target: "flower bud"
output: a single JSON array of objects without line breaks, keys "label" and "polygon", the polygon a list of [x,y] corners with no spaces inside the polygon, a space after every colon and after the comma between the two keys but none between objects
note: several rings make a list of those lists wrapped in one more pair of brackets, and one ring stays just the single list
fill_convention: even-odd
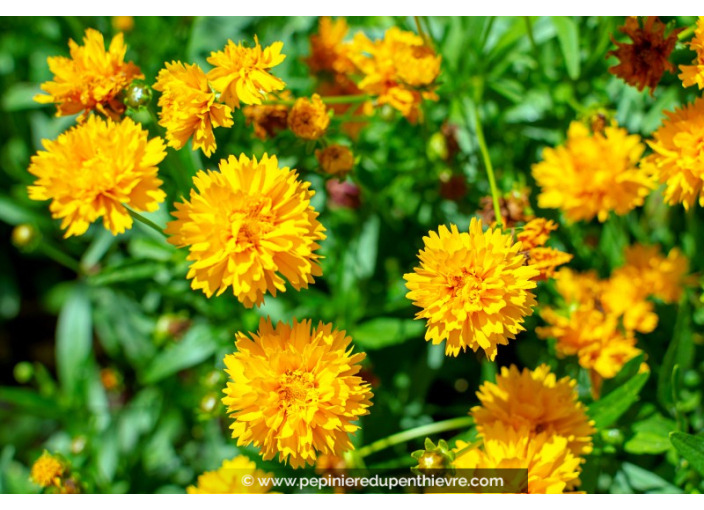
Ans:
[{"label": "flower bud", "polygon": [[134,110],[138,110],[148,106],[152,98],[152,90],[143,80],[135,80],[126,88],[124,95],[124,105]]}]

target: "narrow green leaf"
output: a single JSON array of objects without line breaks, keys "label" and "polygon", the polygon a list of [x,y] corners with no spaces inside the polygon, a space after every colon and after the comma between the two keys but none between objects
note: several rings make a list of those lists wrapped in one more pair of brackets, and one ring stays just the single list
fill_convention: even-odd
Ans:
[{"label": "narrow green leaf", "polygon": [[704,436],[696,436],[680,432],[671,432],[670,439],[673,445],[677,450],[691,465],[697,471],[704,477]]},{"label": "narrow green leaf", "polygon": [[58,376],[64,391],[70,396],[74,396],[79,382],[85,377],[87,364],[92,348],[92,329],[91,306],[88,290],[84,284],[76,284],[71,291],[59,314],[56,335],[56,355]]},{"label": "narrow green leaf", "polygon": [[636,491],[644,493],[677,494],[682,492],[681,490],[654,473],[633,464],[626,462],[622,466],[622,472],[627,478],[630,486]]},{"label": "narrow green leaf", "polygon": [[411,338],[420,336],[425,328],[424,322],[405,319],[383,317],[379,317],[365,322],[356,327],[351,334],[356,343],[368,350],[381,348],[402,343]]},{"label": "narrow green leaf", "polygon": [[578,78],[580,73],[579,31],[578,25],[570,18],[566,16],[554,16],[550,18],[556,29],[559,42],[565,61],[569,77],[574,80]]},{"label": "narrow green leaf", "polygon": [[677,385],[678,375],[675,371],[675,366],[679,365],[679,374],[692,367],[693,353],[693,344],[691,322],[692,311],[688,300],[683,300],[678,311],[672,340],[667,350],[658,376],[657,397],[660,403],[667,408],[673,408],[675,404],[674,394]]},{"label": "narrow green leaf", "polygon": [[589,409],[589,414],[594,421],[597,429],[601,429],[609,426],[617,421],[619,417],[625,413],[638,399],[639,393],[647,381],[650,373],[642,373],[635,376],[619,388],[598,401],[592,404]]}]

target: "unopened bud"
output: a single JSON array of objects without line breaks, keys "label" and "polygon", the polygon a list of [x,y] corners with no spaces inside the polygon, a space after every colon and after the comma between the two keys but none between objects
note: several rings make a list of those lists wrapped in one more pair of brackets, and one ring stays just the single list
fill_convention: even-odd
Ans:
[{"label": "unopened bud", "polygon": [[124,99],[124,103],[129,109],[138,110],[148,106],[152,98],[152,90],[146,83],[141,80],[134,80],[127,88],[125,91]]}]

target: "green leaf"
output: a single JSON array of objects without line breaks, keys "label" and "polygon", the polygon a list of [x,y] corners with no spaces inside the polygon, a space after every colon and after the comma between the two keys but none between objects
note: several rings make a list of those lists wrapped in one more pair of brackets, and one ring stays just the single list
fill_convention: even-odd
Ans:
[{"label": "green leaf", "polygon": [[45,105],[34,101],[34,96],[42,93],[40,85],[32,83],[24,83],[20,82],[14,84],[8,88],[2,98],[2,108],[8,112],[39,108]]},{"label": "green leaf", "polygon": [[566,16],[554,16],[549,18],[551,19],[556,29],[559,42],[565,61],[569,77],[574,80],[578,79],[580,72],[579,32],[577,24],[570,18]]},{"label": "green leaf", "polygon": [[647,493],[674,494],[681,493],[681,490],[657,475],[647,470],[633,464],[626,462],[622,464],[622,471],[628,480],[629,485],[636,491]]},{"label": "green leaf", "polygon": [[62,411],[56,399],[46,397],[42,396],[32,389],[16,387],[6,387],[4,386],[0,388],[0,407],[5,408],[16,408],[19,412],[46,417],[56,417],[60,415]]},{"label": "green leaf", "polygon": [[92,348],[92,329],[91,306],[88,290],[84,284],[76,284],[71,291],[59,314],[56,335],[56,356],[58,376],[64,391],[71,396],[75,396],[78,384],[86,376],[87,364]]},{"label": "green leaf", "polygon": [[683,300],[678,311],[672,340],[665,354],[658,378],[657,395],[658,400],[667,408],[672,408],[675,404],[675,388],[678,382],[678,375],[675,371],[675,367],[680,366],[679,375],[690,368],[694,357],[694,347],[692,335],[691,320],[692,311],[688,300]]},{"label": "green leaf", "polygon": [[589,409],[589,414],[594,421],[596,429],[601,429],[609,426],[617,421],[619,417],[625,413],[638,399],[639,393],[647,381],[650,373],[642,373],[635,376],[619,388],[591,405]]},{"label": "green leaf", "polygon": [[213,354],[218,346],[217,335],[207,325],[201,324],[192,327],[186,334],[182,340],[158,354],[145,371],[142,380],[143,384],[152,384],[186,368],[196,365],[206,359]]},{"label": "green leaf", "polygon": [[90,284],[96,286],[101,286],[132,281],[145,280],[149,280],[153,279],[155,274],[163,269],[163,265],[153,261],[131,261],[116,267],[107,269],[89,279]]},{"label": "green leaf", "polygon": [[358,326],[352,331],[351,335],[355,342],[364,348],[369,350],[378,349],[402,343],[411,338],[418,337],[423,333],[425,326],[423,322],[414,320],[385,317],[381,317],[364,322]]},{"label": "green leaf", "polygon": [[605,380],[603,384],[601,393],[602,397],[623,386],[626,382],[637,374],[645,358],[644,354],[640,354],[630,360],[625,364],[614,378]]},{"label": "green leaf", "polygon": [[639,432],[632,438],[625,443],[624,448],[627,452],[639,455],[640,454],[660,454],[670,449],[671,445],[668,437],[656,433],[644,431],[646,432]]},{"label": "green leaf", "polygon": [[697,471],[704,477],[704,437],[700,436],[696,436],[680,432],[671,432],[670,437],[672,444],[677,450],[691,465]]}]

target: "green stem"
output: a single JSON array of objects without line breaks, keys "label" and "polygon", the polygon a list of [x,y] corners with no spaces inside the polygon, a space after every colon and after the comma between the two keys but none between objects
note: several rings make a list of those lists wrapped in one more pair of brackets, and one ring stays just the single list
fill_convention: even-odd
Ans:
[{"label": "green stem", "polygon": [[472,417],[467,416],[447,420],[418,427],[395,434],[379,440],[359,449],[356,455],[362,458],[390,447],[407,442],[411,440],[436,434],[447,431],[471,426],[474,422]]},{"label": "green stem", "polygon": [[420,19],[418,16],[414,16],[414,19],[415,23],[418,33],[424,41],[427,47],[431,48],[431,44],[428,36],[424,30],[421,24]]},{"label": "green stem", "polygon": [[[351,104],[363,102],[372,98],[372,96],[365,94],[358,95],[338,96],[323,96],[321,98],[325,104]],[[276,105],[293,106],[296,100],[278,100],[266,101],[261,104],[265,105]]]},{"label": "green stem", "polygon": [[[177,154],[175,158],[170,158],[170,160],[175,160],[177,164],[178,170],[173,170],[174,165],[169,165],[169,168],[172,169],[172,176],[179,190],[187,197],[190,189],[189,183],[190,181],[188,172],[185,168],[181,160],[180,155]],[[158,132],[162,139],[166,140],[166,131],[159,123],[159,119],[157,114],[152,105],[149,105],[147,109]]]},{"label": "green stem", "polygon": [[75,259],[56,248],[46,242],[42,242],[39,246],[39,250],[45,255],[60,264],[77,273],[82,273],[80,263]]},{"label": "green stem", "polygon": [[455,458],[459,458],[460,457],[465,453],[471,450],[475,449],[479,447],[484,443],[483,439],[480,439],[468,445],[464,448],[455,453]]},{"label": "green stem", "polygon": [[695,32],[696,28],[696,24],[688,27],[677,35],[678,40],[681,41],[685,40],[689,37]]},{"label": "green stem", "polygon": [[132,218],[151,228],[159,233],[164,236],[166,236],[162,228],[155,224],[155,223],[136,212],[131,209],[127,208],[129,213]]},{"label": "green stem", "polygon": [[500,214],[499,196],[493,168],[488,149],[485,139],[479,113],[476,103],[472,101],[472,107],[476,133],[485,166],[488,176],[491,191],[493,206],[496,218],[496,222],[500,229],[503,227],[501,213]]}]

